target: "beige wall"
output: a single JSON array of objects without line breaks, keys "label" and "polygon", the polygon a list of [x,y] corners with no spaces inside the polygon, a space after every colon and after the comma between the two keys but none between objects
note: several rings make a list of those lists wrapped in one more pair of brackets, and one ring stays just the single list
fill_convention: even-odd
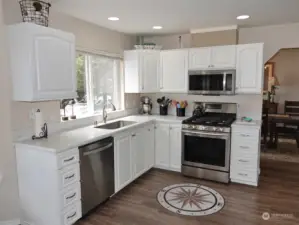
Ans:
[{"label": "beige wall", "polygon": [[279,49],[284,48],[295,48],[299,47],[299,23],[294,23],[292,24],[279,25],[271,26],[267,26],[248,28],[243,28],[239,29],[239,44],[257,43],[264,42],[264,62],[267,62]]},{"label": "beige wall", "polygon": [[[29,114],[32,109],[40,108],[44,113],[45,120],[49,123],[60,123],[59,102],[57,101],[32,103],[11,102],[11,88],[9,76],[10,71],[8,67],[7,59],[6,44],[2,41],[6,34],[3,28],[3,16],[5,24],[12,24],[22,22],[18,0],[1,0],[1,7],[3,2],[3,9],[0,13],[0,58],[1,56],[0,76],[1,114],[0,118],[2,131],[6,131],[0,135],[0,175],[3,174],[4,178],[0,185],[0,222],[14,219],[19,217],[18,201],[17,180],[15,165],[15,153],[12,147],[12,132],[15,133],[18,131],[31,132],[33,125],[33,121],[29,119]],[[49,26],[55,28],[71,32],[75,34],[76,38],[76,44],[78,49],[97,53],[103,52],[121,56],[124,49],[132,49],[136,37],[130,36],[94,25],[75,18],[51,11]],[[136,103],[139,99],[139,95],[125,95],[126,102],[125,106],[129,109],[136,106]]]},{"label": "beige wall", "polygon": [[166,50],[171,49],[175,49],[180,48],[179,39],[180,35],[181,36],[182,44],[182,48],[201,47],[213,46],[224,45],[228,45],[237,44],[238,42],[238,31],[236,30],[226,30],[224,31],[219,31],[202,33],[190,34],[165,35],[161,36],[148,36],[144,38],[145,43],[146,42],[151,42],[156,44],[162,46],[162,49]]},{"label": "beige wall", "polygon": [[2,0],[0,0],[0,93],[1,99],[0,122],[2,131],[0,137],[0,177],[2,177],[2,181],[0,180],[0,221],[6,221],[11,220],[18,217],[19,210],[18,203],[18,195],[17,182],[15,160],[15,153],[12,145],[11,112],[10,98],[11,94],[8,63],[7,50],[7,42],[5,34],[5,29],[3,21]]},{"label": "beige wall", "polygon": [[238,43],[238,31],[236,30],[225,30],[223,31],[218,31],[212,32],[200,33],[192,34],[191,37],[191,46],[194,47],[207,47],[211,46],[230,45],[234,45]]},{"label": "beige wall", "polygon": [[275,101],[279,103],[278,112],[280,113],[284,113],[284,103],[286,100],[293,101],[299,101],[299,96],[298,92],[299,86],[299,48],[297,49],[284,49],[279,52],[270,62],[275,62],[275,67],[274,72],[279,82],[279,88],[276,92]]}]

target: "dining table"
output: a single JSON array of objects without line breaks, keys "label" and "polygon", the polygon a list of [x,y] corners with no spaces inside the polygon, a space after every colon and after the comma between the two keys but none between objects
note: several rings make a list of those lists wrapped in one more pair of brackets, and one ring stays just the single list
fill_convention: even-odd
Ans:
[{"label": "dining table", "polygon": [[279,126],[276,125],[281,124],[285,127],[286,126],[290,126],[294,127],[289,134],[290,135],[292,135],[295,139],[297,143],[297,148],[299,148],[299,117],[292,116],[284,114],[268,114],[268,121],[270,125],[270,139],[268,143],[268,147],[273,148],[277,148],[279,131]]}]

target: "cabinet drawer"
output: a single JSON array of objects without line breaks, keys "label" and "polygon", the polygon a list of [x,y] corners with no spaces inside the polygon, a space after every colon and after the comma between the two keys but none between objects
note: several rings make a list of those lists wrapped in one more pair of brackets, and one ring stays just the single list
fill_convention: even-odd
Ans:
[{"label": "cabinet drawer", "polygon": [[81,200],[81,186],[80,182],[78,182],[66,188],[61,191],[61,197],[60,195],[61,203],[62,208],[64,208],[72,204],[77,201]]},{"label": "cabinet drawer", "polygon": [[81,201],[77,201],[77,202],[70,206],[66,208],[61,217],[63,225],[69,225],[73,224],[79,219],[82,217],[82,210]]},{"label": "cabinet drawer", "polygon": [[60,171],[59,177],[60,183],[60,187],[61,189],[69,185],[80,181],[80,174],[79,163],[72,165],[68,167],[66,167]]},{"label": "cabinet drawer", "polygon": [[258,143],[245,141],[241,142],[242,141],[233,141],[232,146],[232,155],[236,155],[234,156],[241,155],[249,155],[247,156],[253,155],[257,155],[259,150],[259,148]]},{"label": "cabinet drawer", "polygon": [[62,153],[57,156],[57,165],[58,169],[60,169],[62,168],[78,162],[79,162],[79,152],[78,148],[76,148]]},{"label": "cabinet drawer", "polygon": [[256,182],[258,177],[257,170],[236,170],[239,168],[232,168],[230,178],[236,180],[240,180],[252,182]]},{"label": "cabinet drawer", "polygon": [[238,157],[232,157],[231,164],[231,168],[232,170],[236,170],[238,171],[243,169],[248,170],[256,170],[257,168],[257,159],[252,158]]},{"label": "cabinet drawer", "polygon": [[238,133],[240,132],[234,132],[233,131],[232,136],[233,141],[238,141],[242,142],[244,141],[256,143],[259,141],[259,137],[258,134],[252,133],[242,132]]}]

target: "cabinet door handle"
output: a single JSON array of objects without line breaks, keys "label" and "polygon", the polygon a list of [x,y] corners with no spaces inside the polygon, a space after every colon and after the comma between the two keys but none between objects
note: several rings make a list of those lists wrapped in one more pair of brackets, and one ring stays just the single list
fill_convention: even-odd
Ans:
[{"label": "cabinet door handle", "polygon": [[74,174],[71,175],[64,178],[66,179],[70,179],[74,177],[76,175]]},{"label": "cabinet door handle", "polygon": [[74,156],[68,159],[65,159],[64,162],[68,162],[74,160],[75,157]]},{"label": "cabinet door handle", "polygon": [[77,212],[75,212],[75,213],[67,217],[67,219],[74,218],[72,217],[76,216]]},{"label": "cabinet door handle", "polygon": [[239,173],[237,174],[241,176],[246,176],[247,178],[248,174],[240,173]]},{"label": "cabinet door handle", "polygon": [[76,193],[75,193],[72,195],[65,198],[67,199],[71,199],[75,197],[76,195]]},{"label": "cabinet door handle", "polygon": [[240,159],[239,162],[248,163],[249,161],[248,160],[244,160]]}]

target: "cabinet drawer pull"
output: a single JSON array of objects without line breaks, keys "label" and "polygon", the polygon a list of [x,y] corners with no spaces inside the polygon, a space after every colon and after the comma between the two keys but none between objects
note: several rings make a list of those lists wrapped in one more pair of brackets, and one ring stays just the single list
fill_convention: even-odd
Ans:
[{"label": "cabinet drawer pull", "polygon": [[67,219],[74,218],[72,217],[76,216],[77,212],[75,212],[75,213],[67,217]]},{"label": "cabinet drawer pull", "polygon": [[136,135],[137,134],[132,134],[132,137],[135,137]]},{"label": "cabinet drawer pull", "polygon": [[151,129],[148,129],[148,131],[151,131]]},{"label": "cabinet drawer pull", "polygon": [[249,147],[247,146],[240,146],[240,148],[245,149],[249,149]]},{"label": "cabinet drawer pull", "polygon": [[75,159],[74,155],[73,157],[69,158],[70,159],[65,159],[64,162],[68,162],[71,161]]},{"label": "cabinet drawer pull", "polygon": [[248,175],[249,174],[239,173],[238,174],[238,175],[247,177]]},{"label": "cabinet drawer pull", "polygon": [[248,163],[249,161],[248,160],[244,160],[240,159],[239,162]]},{"label": "cabinet drawer pull", "polygon": [[66,179],[70,179],[74,177],[76,175],[74,174],[71,175],[64,178]]},{"label": "cabinet drawer pull", "polygon": [[250,137],[250,135],[245,134],[241,134],[242,137]]},{"label": "cabinet drawer pull", "polygon": [[76,193],[75,193],[72,195],[65,198],[67,199],[71,199],[75,197],[76,195]]}]

